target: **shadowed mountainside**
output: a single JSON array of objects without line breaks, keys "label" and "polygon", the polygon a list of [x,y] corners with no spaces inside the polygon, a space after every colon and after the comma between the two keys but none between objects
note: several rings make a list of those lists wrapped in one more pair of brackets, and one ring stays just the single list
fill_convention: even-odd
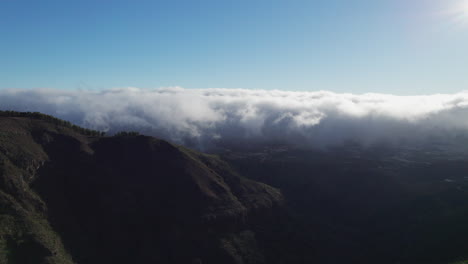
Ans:
[{"label": "shadowed mountainside", "polygon": [[467,259],[468,253],[468,152],[456,151],[460,146],[440,145],[434,144],[416,147],[410,145],[390,146],[380,145],[365,147],[350,142],[350,144],[326,150],[315,150],[296,148],[285,146],[272,146],[261,149],[227,151],[221,156],[237,169],[242,175],[281,189],[288,202],[287,207],[294,223],[295,233],[300,233],[304,240],[310,241],[316,251],[314,259],[318,263],[447,264]]},{"label": "shadowed mountainside", "polygon": [[86,263],[152,263],[298,264],[312,263],[329,264],[345,263],[426,264],[464,263],[468,254],[468,175],[468,151],[460,144],[433,144],[422,146],[399,145],[395,147],[380,145],[365,148],[353,143],[326,150],[313,150],[280,145],[259,146],[238,144],[237,149],[226,149],[218,156],[205,154],[133,132],[124,132],[108,138],[98,131],[87,130],[58,119],[38,113],[0,112],[0,263]]},{"label": "shadowed mountainside", "polygon": [[260,227],[262,222],[272,222],[280,218],[274,216],[283,202],[282,194],[275,188],[241,177],[224,162],[215,156],[203,154],[150,137],[127,134],[111,137],[102,137],[100,133],[83,133],[83,130],[41,117],[3,114],[0,118],[0,263],[264,263],[269,260],[268,249],[275,246],[267,237],[270,232],[268,225]]}]

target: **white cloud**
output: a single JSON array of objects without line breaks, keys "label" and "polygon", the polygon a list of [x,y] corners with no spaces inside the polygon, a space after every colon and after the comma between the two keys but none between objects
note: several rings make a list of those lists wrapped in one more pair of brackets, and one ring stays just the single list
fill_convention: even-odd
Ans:
[{"label": "white cloud", "polygon": [[468,131],[468,92],[419,96],[398,96],[382,94],[342,94],[324,91],[310,92],[295,92],[271,90],[219,89],[187,89],[174,87],[155,89],[122,88],[99,91],[73,91],[46,89],[26,90],[0,90],[0,109],[7,110],[44,112],[89,128],[114,132],[121,130],[136,130],[174,141],[208,146],[214,142],[236,140],[241,143],[256,141],[281,140],[288,142],[315,145],[338,143],[349,138],[366,142],[382,139],[420,138],[448,133],[460,133]]}]

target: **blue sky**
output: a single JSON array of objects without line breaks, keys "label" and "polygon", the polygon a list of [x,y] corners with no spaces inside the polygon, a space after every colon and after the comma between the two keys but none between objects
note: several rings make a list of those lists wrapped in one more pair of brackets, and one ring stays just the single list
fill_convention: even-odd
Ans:
[{"label": "blue sky", "polygon": [[303,91],[324,90],[354,93],[376,92],[380,93],[411,94],[450,93],[468,89],[468,8],[466,21],[456,20],[456,14],[446,11],[462,0],[285,0],[174,0],[168,1],[70,0],[0,0],[0,88],[105,89],[115,87],[129,87],[152,88],[168,86],[181,86],[187,88],[237,88],[299,90]]}]

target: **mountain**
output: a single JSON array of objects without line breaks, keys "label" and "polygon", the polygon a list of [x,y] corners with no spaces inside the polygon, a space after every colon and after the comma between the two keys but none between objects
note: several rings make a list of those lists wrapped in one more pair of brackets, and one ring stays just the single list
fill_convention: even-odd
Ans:
[{"label": "mountain", "polygon": [[311,149],[278,145],[264,146],[255,150],[242,148],[227,150],[221,156],[246,177],[263,182],[280,189],[288,201],[287,205],[289,213],[294,216],[291,220],[298,233],[313,246],[316,263],[332,263],[445,264],[468,259],[468,157],[466,146],[438,145],[433,143],[420,146],[408,144],[394,146],[382,144],[364,147],[353,142],[349,142],[342,146],[326,149]]},{"label": "mountain", "polygon": [[130,133],[107,137],[96,131],[84,129],[58,119],[37,113],[1,112],[0,117],[0,263],[267,263],[272,256],[269,252],[278,243],[269,239],[275,228],[275,222],[280,221],[284,201],[281,192],[277,189],[241,176],[217,156],[204,154],[154,138]]},{"label": "mountain", "polygon": [[177,264],[181,263],[274,264],[336,264],[340,263],[419,264],[467,264],[468,253],[468,149],[462,142],[436,141],[421,145],[405,142],[399,145],[377,144],[366,147],[353,142],[326,149],[316,149],[280,144],[234,144],[217,150],[217,154],[206,154],[133,132],[122,132],[110,137],[40,113],[0,112],[0,263],[86,263],[148,263]]}]

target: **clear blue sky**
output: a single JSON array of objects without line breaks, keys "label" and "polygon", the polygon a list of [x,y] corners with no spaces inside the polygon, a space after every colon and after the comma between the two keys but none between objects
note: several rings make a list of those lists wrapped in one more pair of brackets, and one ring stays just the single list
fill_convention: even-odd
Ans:
[{"label": "clear blue sky", "polygon": [[353,93],[376,92],[400,94],[444,93],[468,90],[468,14],[465,21],[455,21],[455,14],[444,12],[458,0],[217,0],[171,0],[165,1],[111,0],[0,0],[0,88],[30,88],[45,87],[63,89],[100,89],[131,86],[145,88],[168,86],[181,86],[187,88],[233,88],[307,90],[328,90]]}]

